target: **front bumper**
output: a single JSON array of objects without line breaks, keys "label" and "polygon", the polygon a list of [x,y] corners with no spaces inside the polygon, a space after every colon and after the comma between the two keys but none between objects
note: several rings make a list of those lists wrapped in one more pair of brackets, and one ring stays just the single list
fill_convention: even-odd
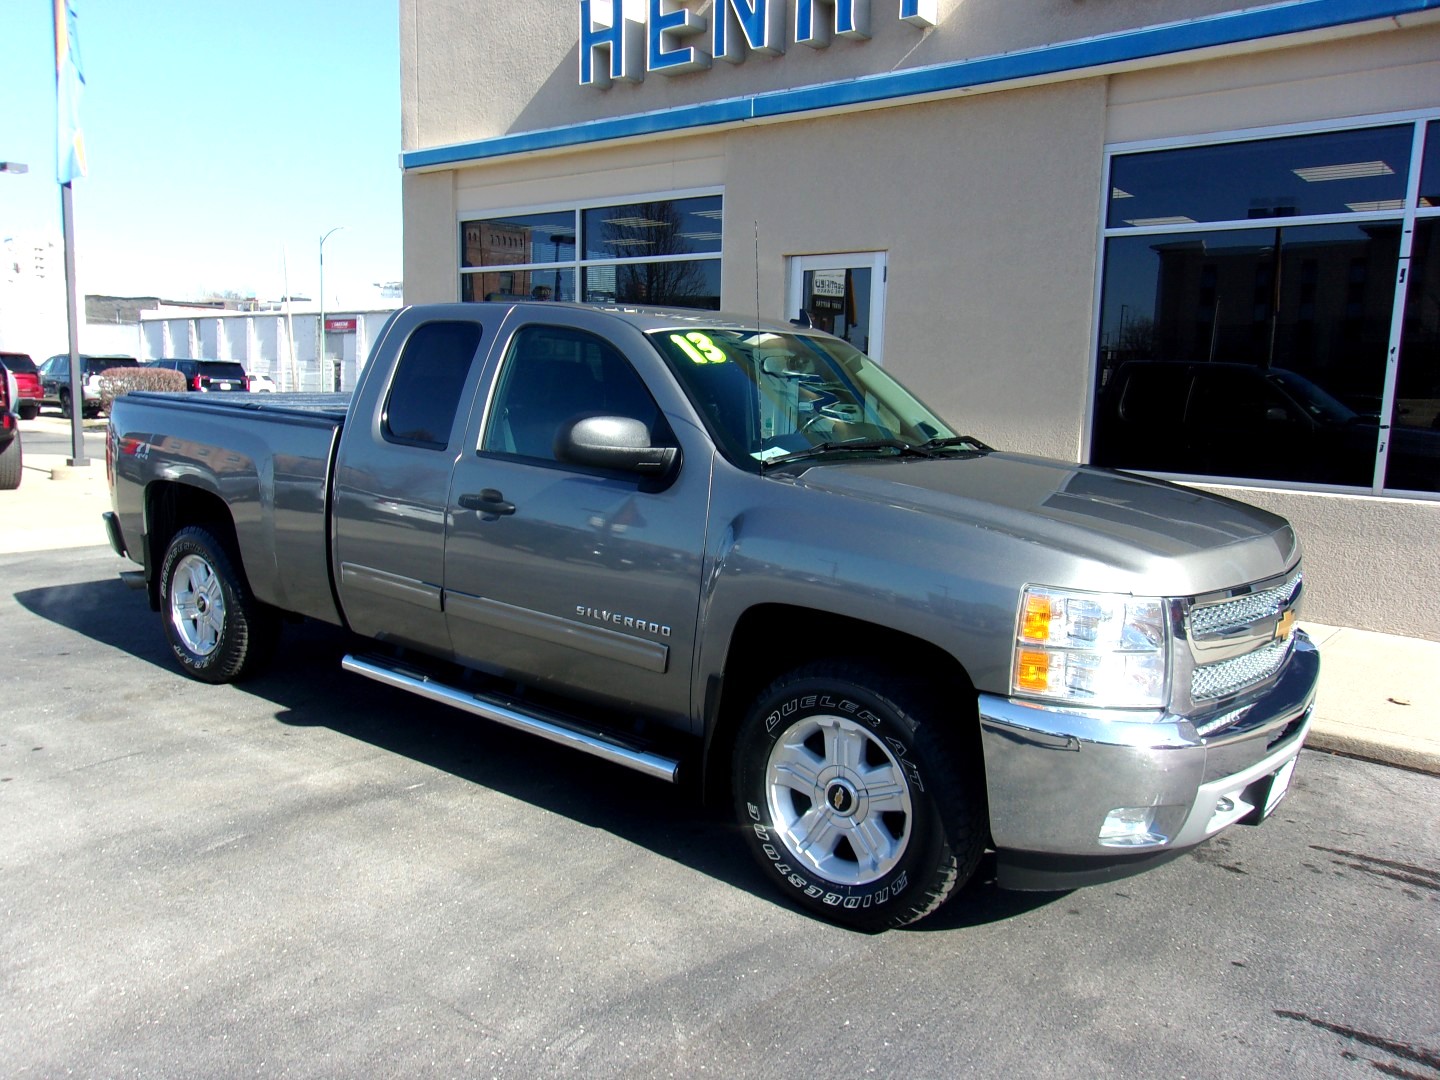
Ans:
[{"label": "front bumper", "polygon": [[[979,705],[992,834],[998,857],[998,882],[1003,888],[1062,889],[1126,876],[1183,852],[1236,822],[1257,822],[1263,817],[1274,778],[1297,758],[1309,729],[1319,666],[1319,654],[1307,636],[1297,631],[1291,654],[1272,687],[1236,712],[1235,722],[1203,737],[1189,718],[1111,710],[1066,709],[982,694]],[[1153,821],[1147,837],[1118,845],[1100,840],[1108,815],[1121,808],[1153,808]]]}]

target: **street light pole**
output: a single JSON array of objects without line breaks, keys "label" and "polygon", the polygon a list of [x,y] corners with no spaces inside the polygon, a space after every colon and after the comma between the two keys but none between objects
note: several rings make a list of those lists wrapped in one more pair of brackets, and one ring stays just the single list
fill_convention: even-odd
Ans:
[{"label": "street light pole", "polygon": [[[333,228],[320,237],[319,246],[319,285],[320,297],[319,324],[317,340],[317,364],[322,381],[321,386],[326,381],[325,374],[326,357],[325,352],[325,303],[324,280],[324,243],[335,232],[346,227],[342,225]],[[334,384],[334,375],[327,380],[332,382],[332,389],[339,389]]]}]

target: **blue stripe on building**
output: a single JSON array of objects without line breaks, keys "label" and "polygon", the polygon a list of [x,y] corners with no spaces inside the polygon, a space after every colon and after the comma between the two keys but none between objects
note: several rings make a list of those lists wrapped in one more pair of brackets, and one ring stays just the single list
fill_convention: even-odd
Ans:
[{"label": "blue stripe on building", "polygon": [[586,145],[639,136],[696,130],[758,118],[775,118],[840,107],[878,103],[1066,73],[1129,62],[1440,9],[1440,0],[1298,0],[1269,7],[1245,10],[923,68],[726,99],[403,153],[402,168],[413,169],[494,159],[523,153]]}]

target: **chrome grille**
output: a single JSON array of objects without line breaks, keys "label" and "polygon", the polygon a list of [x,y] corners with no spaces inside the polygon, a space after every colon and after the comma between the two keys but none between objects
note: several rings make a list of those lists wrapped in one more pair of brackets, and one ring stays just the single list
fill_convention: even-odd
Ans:
[{"label": "chrome grille", "polygon": [[1197,667],[1192,674],[1191,687],[1192,700],[1198,702],[1219,698],[1260,682],[1274,674],[1285,663],[1291,644],[1291,638],[1275,641],[1251,652],[1235,658]]},{"label": "chrome grille", "polygon": [[1192,632],[1198,636],[1210,635],[1236,627],[1251,625],[1262,619],[1274,616],[1289,607],[1302,582],[1302,575],[1298,572],[1282,585],[1231,600],[1196,608],[1190,615]]}]

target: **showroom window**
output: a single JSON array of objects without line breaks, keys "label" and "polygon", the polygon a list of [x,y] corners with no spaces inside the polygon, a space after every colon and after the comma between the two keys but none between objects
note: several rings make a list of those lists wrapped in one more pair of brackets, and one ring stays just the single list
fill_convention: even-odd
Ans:
[{"label": "showroom window", "polygon": [[1210,145],[1113,151],[1110,158],[1098,334],[1091,459],[1095,464],[1178,475],[1402,493],[1440,493],[1440,192],[1440,119],[1407,119],[1360,128],[1237,139]]},{"label": "showroom window", "polygon": [[461,299],[465,301],[533,299],[674,306],[719,310],[720,294],[722,196],[712,194],[689,197],[663,197],[461,221]]}]

